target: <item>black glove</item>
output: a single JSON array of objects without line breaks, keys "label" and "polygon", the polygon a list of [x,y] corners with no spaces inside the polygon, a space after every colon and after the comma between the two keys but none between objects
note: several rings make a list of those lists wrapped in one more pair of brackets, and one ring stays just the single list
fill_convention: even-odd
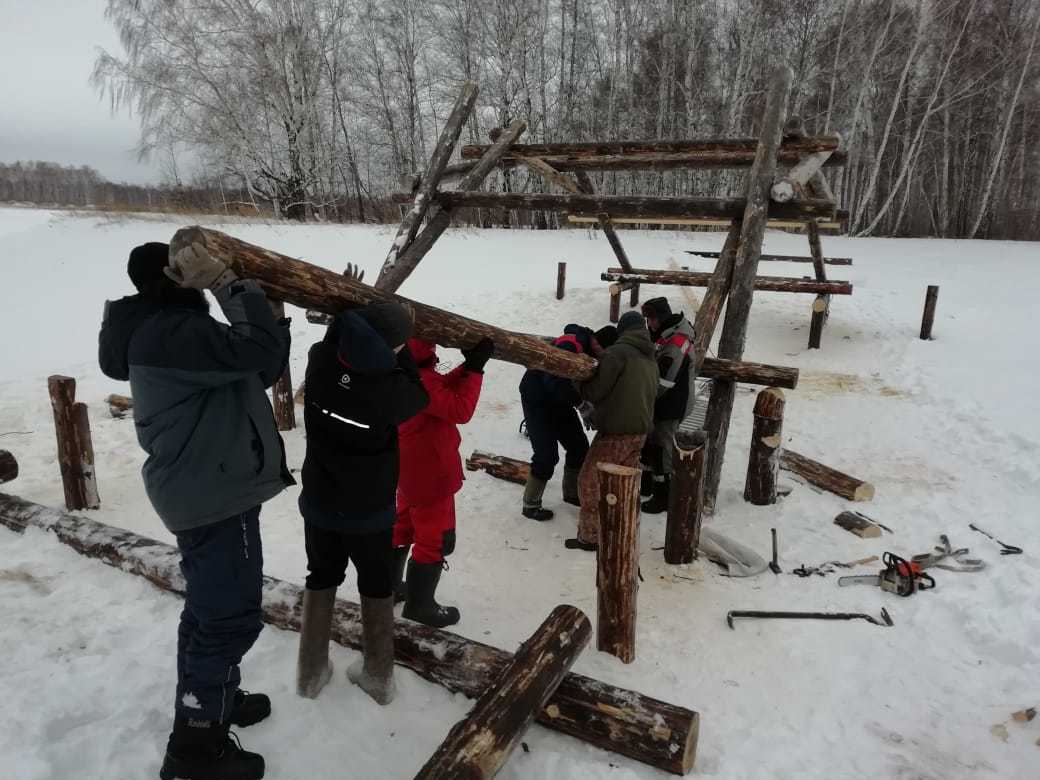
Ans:
[{"label": "black glove", "polygon": [[468,349],[462,349],[461,351],[465,359],[464,366],[466,370],[475,373],[482,373],[486,364],[491,358],[494,351],[494,344],[491,339],[485,337],[479,341],[476,345]]}]

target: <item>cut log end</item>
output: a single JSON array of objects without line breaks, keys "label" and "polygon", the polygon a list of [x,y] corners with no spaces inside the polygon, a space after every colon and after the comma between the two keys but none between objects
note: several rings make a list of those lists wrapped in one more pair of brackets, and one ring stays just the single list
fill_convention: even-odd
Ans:
[{"label": "cut log end", "polygon": [[602,472],[622,477],[627,476],[641,476],[641,469],[616,464],[606,463],[597,463],[597,468]]},{"label": "cut log end", "polygon": [[873,485],[869,483],[864,483],[855,489],[852,500],[858,502],[863,502],[872,501],[874,497],[875,489]]},{"label": "cut log end", "polygon": [[795,188],[789,181],[781,181],[773,186],[771,192],[771,196],[774,201],[781,203],[785,203],[793,199],[795,195]]},{"label": "cut log end", "polygon": [[822,313],[827,310],[829,303],[828,297],[824,295],[820,295],[814,300],[812,309],[814,313]]},{"label": "cut log end", "polygon": [[754,415],[771,419],[779,419],[783,417],[785,405],[785,396],[783,392],[780,388],[770,387],[759,392],[754,409]]}]

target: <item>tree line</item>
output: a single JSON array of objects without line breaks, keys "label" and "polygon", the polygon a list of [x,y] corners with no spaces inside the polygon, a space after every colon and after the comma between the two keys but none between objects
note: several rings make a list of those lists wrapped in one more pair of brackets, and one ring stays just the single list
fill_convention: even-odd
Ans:
[{"label": "tree line", "polygon": [[[827,174],[850,217],[851,234],[1013,238],[1040,238],[1040,55],[1040,0],[603,0],[198,0],[190,4],[151,0],[108,0],[107,16],[120,33],[124,51],[99,54],[93,83],[116,104],[133,106],[142,118],[142,148],[159,152],[189,148],[203,179],[225,183],[287,218],[384,219],[386,195],[397,189],[400,176],[423,168],[461,83],[471,79],[482,86],[477,108],[463,132],[463,142],[485,144],[489,130],[524,118],[529,142],[755,136],[770,74],[780,62],[792,66],[796,82],[787,113],[803,118],[808,133],[841,133],[850,156],[846,168]],[[682,171],[603,174],[596,183],[604,193],[725,195],[740,192],[740,172]],[[522,170],[490,179],[490,188],[517,191],[544,187]]]}]

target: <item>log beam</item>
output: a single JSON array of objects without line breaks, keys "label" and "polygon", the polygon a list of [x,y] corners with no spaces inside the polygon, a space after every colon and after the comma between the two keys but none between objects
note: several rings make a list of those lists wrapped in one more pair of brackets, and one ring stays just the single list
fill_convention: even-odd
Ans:
[{"label": "log beam", "polygon": [[[769,254],[764,254],[760,256],[760,262],[787,262],[814,263],[814,257],[786,255]],[[853,263],[852,258],[838,257],[824,257],[824,263],[828,265],[851,266]],[[699,257],[718,259],[722,252],[703,251],[685,250],[685,253]]]},{"label": "log beam", "polygon": [[17,478],[19,471],[18,464],[13,454],[5,450],[0,450],[0,484],[12,481]]},{"label": "log beam", "polygon": [[596,467],[600,473],[601,490],[599,500],[600,531],[597,555],[597,649],[615,656],[625,663],[631,663],[635,658],[639,549],[639,493],[640,469],[600,462]]},{"label": "log beam", "polygon": [[[694,763],[700,716],[694,711],[570,672],[537,716],[539,724],[676,775],[686,774]],[[55,534],[59,540],[82,554],[147,579],[161,589],[183,595],[185,587],[179,565],[181,556],[175,547],[127,531],[0,493],[0,524],[20,533],[31,525]],[[405,620],[395,621],[395,661],[427,680],[473,699],[483,694],[513,657],[506,651],[448,632]],[[299,631],[302,610],[303,587],[265,576],[262,607],[265,621],[282,629]],[[360,606],[341,599],[336,601],[331,638],[343,646],[362,649]]]},{"label": "log beam", "polygon": [[686,564],[695,560],[700,536],[703,502],[703,486],[706,434],[702,431],[689,432],[681,431],[676,434],[674,456],[674,473],[671,486],[665,536],[664,559],[668,564]]},{"label": "log beam", "polygon": [[759,392],[754,409],[754,419],[747,474],[744,495],[745,500],[756,505],[771,505],[777,502],[777,479],[779,468],[779,457],[782,441],[782,430],[785,400],[782,390],[775,388],[767,388]]},{"label": "log beam", "polygon": [[[602,281],[626,283],[705,287],[709,286],[713,275],[705,272],[677,271],[642,269],[634,269],[632,273],[626,273],[617,268],[601,274]],[[838,280],[822,282],[804,278],[792,277],[757,276],[754,280],[754,290],[764,292],[805,293],[820,295],[850,295],[854,292],[852,282]]]},{"label": "log beam", "polygon": [[851,501],[859,502],[872,500],[875,490],[874,485],[839,471],[791,450],[785,449],[781,452],[779,464],[780,468],[795,474],[810,484]]},{"label": "log beam", "polygon": [[591,634],[591,623],[576,606],[558,605],[527,641],[523,643],[498,677],[479,698],[464,719],[458,722],[416,776],[416,780],[487,780],[497,773],[587,644]]}]

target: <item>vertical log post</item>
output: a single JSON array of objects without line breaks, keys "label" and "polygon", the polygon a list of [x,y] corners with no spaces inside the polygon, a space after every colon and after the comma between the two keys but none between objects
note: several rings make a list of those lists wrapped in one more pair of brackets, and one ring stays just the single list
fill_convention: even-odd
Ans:
[{"label": "vertical log post", "polygon": [[664,557],[668,564],[683,564],[692,562],[695,558],[699,541],[703,500],[703,485],[706,436],[704,431],[679,431],[675,438],[674,470],[667,518]]},{"label": "vertical log post", "polygon": [[615,324],[619,321],[620,315],[620,308],[621,296],[620,292],[610,292],[609,321]]},{"label": "vertical log post", "polygon": [[[776,168],[776,153],[780,142],[783,123],[782,116],[790,93],[793,74],[788,66],[780,66],[774,75],[767,97],[755,159],[748,176],[747,204],[741,226],[741,233],[732,272],[732,279],[725,318],[719,344],[718,357],[739,361],[743,354],[763,238],[767,223],[770,192]],[[731,381],[714,381],[705,424],[710,441],[705,479],[705,508],[712,512],[715,507],[735,393],[735,384]]]},{"label": "vertical log post", "polygon": [[522,644],[507,666],[477,701],[464,719],[456,723],[442,743],[416,776],[416,780],[484,780],[495,776],[536,716],[541,711],[589,640],[592,628],[588,619],[577,607],[562,605],[556,607],[530,638]]},{"label": "vertical log post", "polygon": [[13,454],[5,450],[0,450],[0,484],[12,481],[18,476],[18,464]]},{"label": "vertical log post", "polygon": [[73,510],[97,509],[100,505],[94,468],[94,454],[91,439],[86,404],[75,402],[75,378],[54,375],[48,378],[48,386],[54,418],[59,461],[67,509]]},{"label": "vertical log post", "polygon": [[630,297],[629,304],[631,308],[637,307],[639,305],[640,293],[640,285],[636,282],[631,288],[630,293]]},{"label": "vertical log post", "polygon": [[932,330],[939,289],[939,287],[934,285],[928,285],[927,290],[920,335],[920,340],[932,340]]},{"label": "vertical log post", "polygon": [[566,262],[560,261],[558,264],[557,276],[556,299],[561,300],[565,298],[566,271]]},{"label": "vertical log post", "polygon": [[819,349],[821,345],[823,329],[829,313],[829,309],[830,295],[818,295],[814,300],[812,307],[808,346],[809,349]]},{"label": "vertical log post", "polygon": [[777,480],[779,468],[779,457],[782,440],[782,427],[785,404],[784,393],[778,388],[767,388],[759,392],[754,409],[754,421],[744,496],[745,500],[756,505],[769,505],[777,502]]},{"label": "vertical log post", "polygon": [[[277,429],[281,431],[290,431],[296,427],[295,412],[293,400],[293,391],[289,363],[287,362],[284,371],[272,387],[273,408]],[[277,319],[285,318],[284,304],[280,301],[271,301],[271,306]]]},{"label": "vertical log post", "polygon": [[623,663],[630,663],[635,659],[636,601],[638,586],[639,494],[640,469],[599,462],[601,486],[599,509],[600,521],[600,535],[597,556],[597,648],[618,657]]}]

